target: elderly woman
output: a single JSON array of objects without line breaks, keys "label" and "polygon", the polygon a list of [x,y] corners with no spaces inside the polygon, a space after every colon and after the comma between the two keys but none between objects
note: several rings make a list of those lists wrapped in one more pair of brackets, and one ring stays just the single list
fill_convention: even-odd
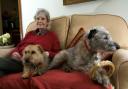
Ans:
[{"label": "elderly woman", "polygon": [[0,58],[0,76],[2,76],[6,74],[17,72],[23,71],[22,70],[22,61],[21,63],[22,52],[25,47],[30,44],[37,44],[41,46],[42,46],[42,48],[46,51],[50,58],[53,58],[58,51],[59,53],[60,48],[60,44],[57,36],[54,32],[50,31],[48,27],[49,27],[50,17],[49,12],[44,9],[41,9],[36,12],[38,13],[36,13],[34,18],[37,24],[37,29],[34,30],[29,32],[25,35],[24,39],[22,40],[21,41],[12,52],[10,52],[9,56],[5,58]]}]

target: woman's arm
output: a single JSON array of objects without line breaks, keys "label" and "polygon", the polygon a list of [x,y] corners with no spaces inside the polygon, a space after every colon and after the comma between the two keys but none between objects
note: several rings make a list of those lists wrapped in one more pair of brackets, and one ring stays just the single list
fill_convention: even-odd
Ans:
[{"label": "woman's arm", "polygon": [[52,47],[50,51],[48,51],[49,53],[49,57],[52,58],[59,52],[61,48],[60,47],[60,43],[58,38],[56,34],[53,34],[52,40],[53,44],[52,42]]},{"label": "woman's arm", "polygon": [[21,48],[22,47],[24,42],[26,41],[30,34],[30,32],[28,32],[25,36],[20,42],[21,43],[17,43],[19,44],[15,47],[16,48],[12,50],[9,54],[11,56],[12,55],[19,54],[20,56],[19,48]]}]

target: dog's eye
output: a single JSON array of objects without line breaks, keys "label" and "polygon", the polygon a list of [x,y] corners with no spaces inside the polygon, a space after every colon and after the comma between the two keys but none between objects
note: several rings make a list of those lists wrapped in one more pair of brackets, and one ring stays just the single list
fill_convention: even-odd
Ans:
[{"label": "dog's eye", "polygon": [[35,54],[35,51],[30,52],[33,54]]},{"label": "dog's eye", "polygon": [[109,38],[106,36],[103,38],[106,40]]},{"label": "dog's eye", "polygon": [[27,54],[27,51],[25,51],[25,54]]}]

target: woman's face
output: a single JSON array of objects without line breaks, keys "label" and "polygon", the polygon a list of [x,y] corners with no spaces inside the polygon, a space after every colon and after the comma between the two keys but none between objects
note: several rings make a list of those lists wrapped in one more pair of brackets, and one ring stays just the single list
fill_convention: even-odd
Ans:
[{"label": "woman's face", "polygon": [[37,23],[37,27],[40,28],[47,28],[48,24],[47,18],[46,17],[44,13],[39,13],[36,17],[36,19],[35,19]]}]

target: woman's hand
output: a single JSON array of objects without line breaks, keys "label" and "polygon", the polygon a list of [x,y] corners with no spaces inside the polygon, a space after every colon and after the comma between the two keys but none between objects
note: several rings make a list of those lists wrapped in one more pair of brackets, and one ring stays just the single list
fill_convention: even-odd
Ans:
[{"label": "woman's hand", "polygon": [[13,58],[17,60],[18,58],[20,60],[21,59],[21,55],[17,52],[13,52],[11,56]]},{"label": "woman's hand", "polygon": [[47,51],[45,52],[44,53],[48,56],[49,56],[49,52]]}]

